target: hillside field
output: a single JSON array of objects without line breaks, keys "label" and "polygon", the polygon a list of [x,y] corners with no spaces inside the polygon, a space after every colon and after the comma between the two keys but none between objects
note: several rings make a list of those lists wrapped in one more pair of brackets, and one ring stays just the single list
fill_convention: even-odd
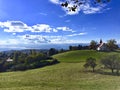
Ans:
[{"label": "hillside field", "polygon": [[[99,58],[100,58],[103,56],[109,54],[106,52],[101,52],[85,50],[79,51],[72,51],[59,54],[52,56],[58,59],[61,63],[55,65],[43,67],[43,68],[36,69],[25,71],[10,72],[0,73],[0,90],[120,90],[120,76],[116,76],[108,74],[109,72],[105,74],[99,73],[85,72],[83,65],[87,57],[92,56],[90,57],[94,56],[99,62]],[[110,52],[113,53],[120,53],[118,52]]]},{"label": "hillside field", "polygon": [[113,52],[100,52],[93,50],[77,50],[75,51],[71,51],[63,53],[58,54],[53,56],[53,57],[57,59],[61,62],[66,62],[67,63],[71,62],[72,63],[77,62],[75,63],[85,62],[86,59],[90,57],[93,57],[98,61],[103,57],[106,55],[116,53],[120,53],[119,51]]}]

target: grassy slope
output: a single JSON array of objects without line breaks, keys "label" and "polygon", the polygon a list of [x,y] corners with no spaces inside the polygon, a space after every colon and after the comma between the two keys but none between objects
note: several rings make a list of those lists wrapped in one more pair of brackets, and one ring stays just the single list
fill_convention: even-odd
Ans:
[{"label": "grassy slope", "polygon": [[99,52],[92,50],[80,50],[76,51],[71,51],[63,53],[58,54],[53,56],[55,58],[61,61],[62,62],[73,62],[71,63],[76,62],[83,62],[89,57],[93,57],[97,59],[98,60],[99,60],[105,55],[112,53],[117,53],[115,52],[108,52],[110,53],[106,52]]},{"label": "grassy slope", "polygon": [[54,66],[49,66],[39,69],[31,70],[23,72],[17,72],[1,73],[0,76],[0,90],[120,90],[120,77],[108,75],[97,74],[93,73],[89,73],[83,72],[83,70],[82,63],[61,63]]},{"label": "grassy slope", "polygon": [[[51,66],[48,66],[43,68],[31,70],[26,71],[22,72],[12,72],[0,73],[0,90],[120,90],[120,76],[105,75],[97,73],[84,72],[83,70],[84,70],[83,66],[84,62],[83,62],[85,58],[93,54],[96,58],[100,57],[97,53],[96,51],[73,51],[71,52],[67,52],[63,54],[59,54],[54,56],[54,57],[58,58],[62,61],[63,61],[62,63]],[[79,63],[72,63],[72,60],[72,59],[76,60],[74,61],[73,62],[81,62]],[[100,55],[101,55],[105,54],[102,52],[101,54],[99,51]],[[67,62],[71,62],[71,63],[65,63]],[[74,52],[75,54],[76,56],[74,56]],[[83,57],[78,56],[80,55]],[[82,53],[84,55],[81,55]],[[78,55],[76,55],[77,53]],[[67,59],[68,58],[70,59]]]}]

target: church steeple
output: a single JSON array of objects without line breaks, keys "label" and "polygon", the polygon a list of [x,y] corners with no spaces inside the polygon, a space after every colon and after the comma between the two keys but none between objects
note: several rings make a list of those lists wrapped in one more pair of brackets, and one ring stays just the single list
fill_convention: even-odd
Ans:
[{"label": "church steeple", "polygon": [[100,40],[100,44],[103,43],[101,38]]}]

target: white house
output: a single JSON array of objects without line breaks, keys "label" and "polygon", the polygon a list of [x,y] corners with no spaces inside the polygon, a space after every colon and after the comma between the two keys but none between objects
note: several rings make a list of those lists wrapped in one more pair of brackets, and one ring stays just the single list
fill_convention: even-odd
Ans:
[{"label": "white house", "polygon": [[97,51],[107,51],[107,47],[105,43],[101,42],[103,41],[101,39],[100,42],[97,48]]},{"label": "white house", "polygon": [[12,60],[14,59],[9,58],[5,61],[10,62],[14,61]]}]

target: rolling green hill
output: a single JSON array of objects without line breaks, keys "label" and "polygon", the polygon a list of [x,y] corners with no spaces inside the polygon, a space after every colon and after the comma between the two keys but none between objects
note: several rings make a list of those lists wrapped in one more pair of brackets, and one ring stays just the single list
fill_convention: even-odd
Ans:
[{"label": "rolling green hill", "polygon": [[53,56],[53,57],[57,59],[61,62],[73,62],[71,63],[76,62],[83,62],[89,57],[93,57],[97,59],[98,60],[100,60],[102,57],[111,53],[118,53],[116,52],[100,52],[93,50],[77,50],[75,51],[71,51],[63,53],[58,54]]},{"label": "rolling green hill", "polygon": [[[43,67],[43,68],[36,69],[25,71],[10,72],[0,73],[0,90],[120,90],[120,76],[116,76],[110,75],[109,70],[108,73],[97,73],[85,72],[85,69],[83,68],[84,60],[88,57],[93,56],[99,60],[103,55],[107,55],[109,53],[105,52],[99,52],[87,50],[83,50],[81,51],[72,51],[59,54],[53,56],[61,61],[61,63],[55,65]],[[116,52],[110,52],[113,53],[118,53]],[[68,63],[69,62],[71,63]]]},{"label": "rolling green hill", "polygon": [[14,72],[0,73],[0,90],[120,90],[120,77],[118,76],[107,75],[96,73],[85,72],[83,71],[84,69],[82,65],[84,65],[81,63],[61,63],[56,65],[50,66],[48,66],[43,68],[26,71],[20,72]]}]

